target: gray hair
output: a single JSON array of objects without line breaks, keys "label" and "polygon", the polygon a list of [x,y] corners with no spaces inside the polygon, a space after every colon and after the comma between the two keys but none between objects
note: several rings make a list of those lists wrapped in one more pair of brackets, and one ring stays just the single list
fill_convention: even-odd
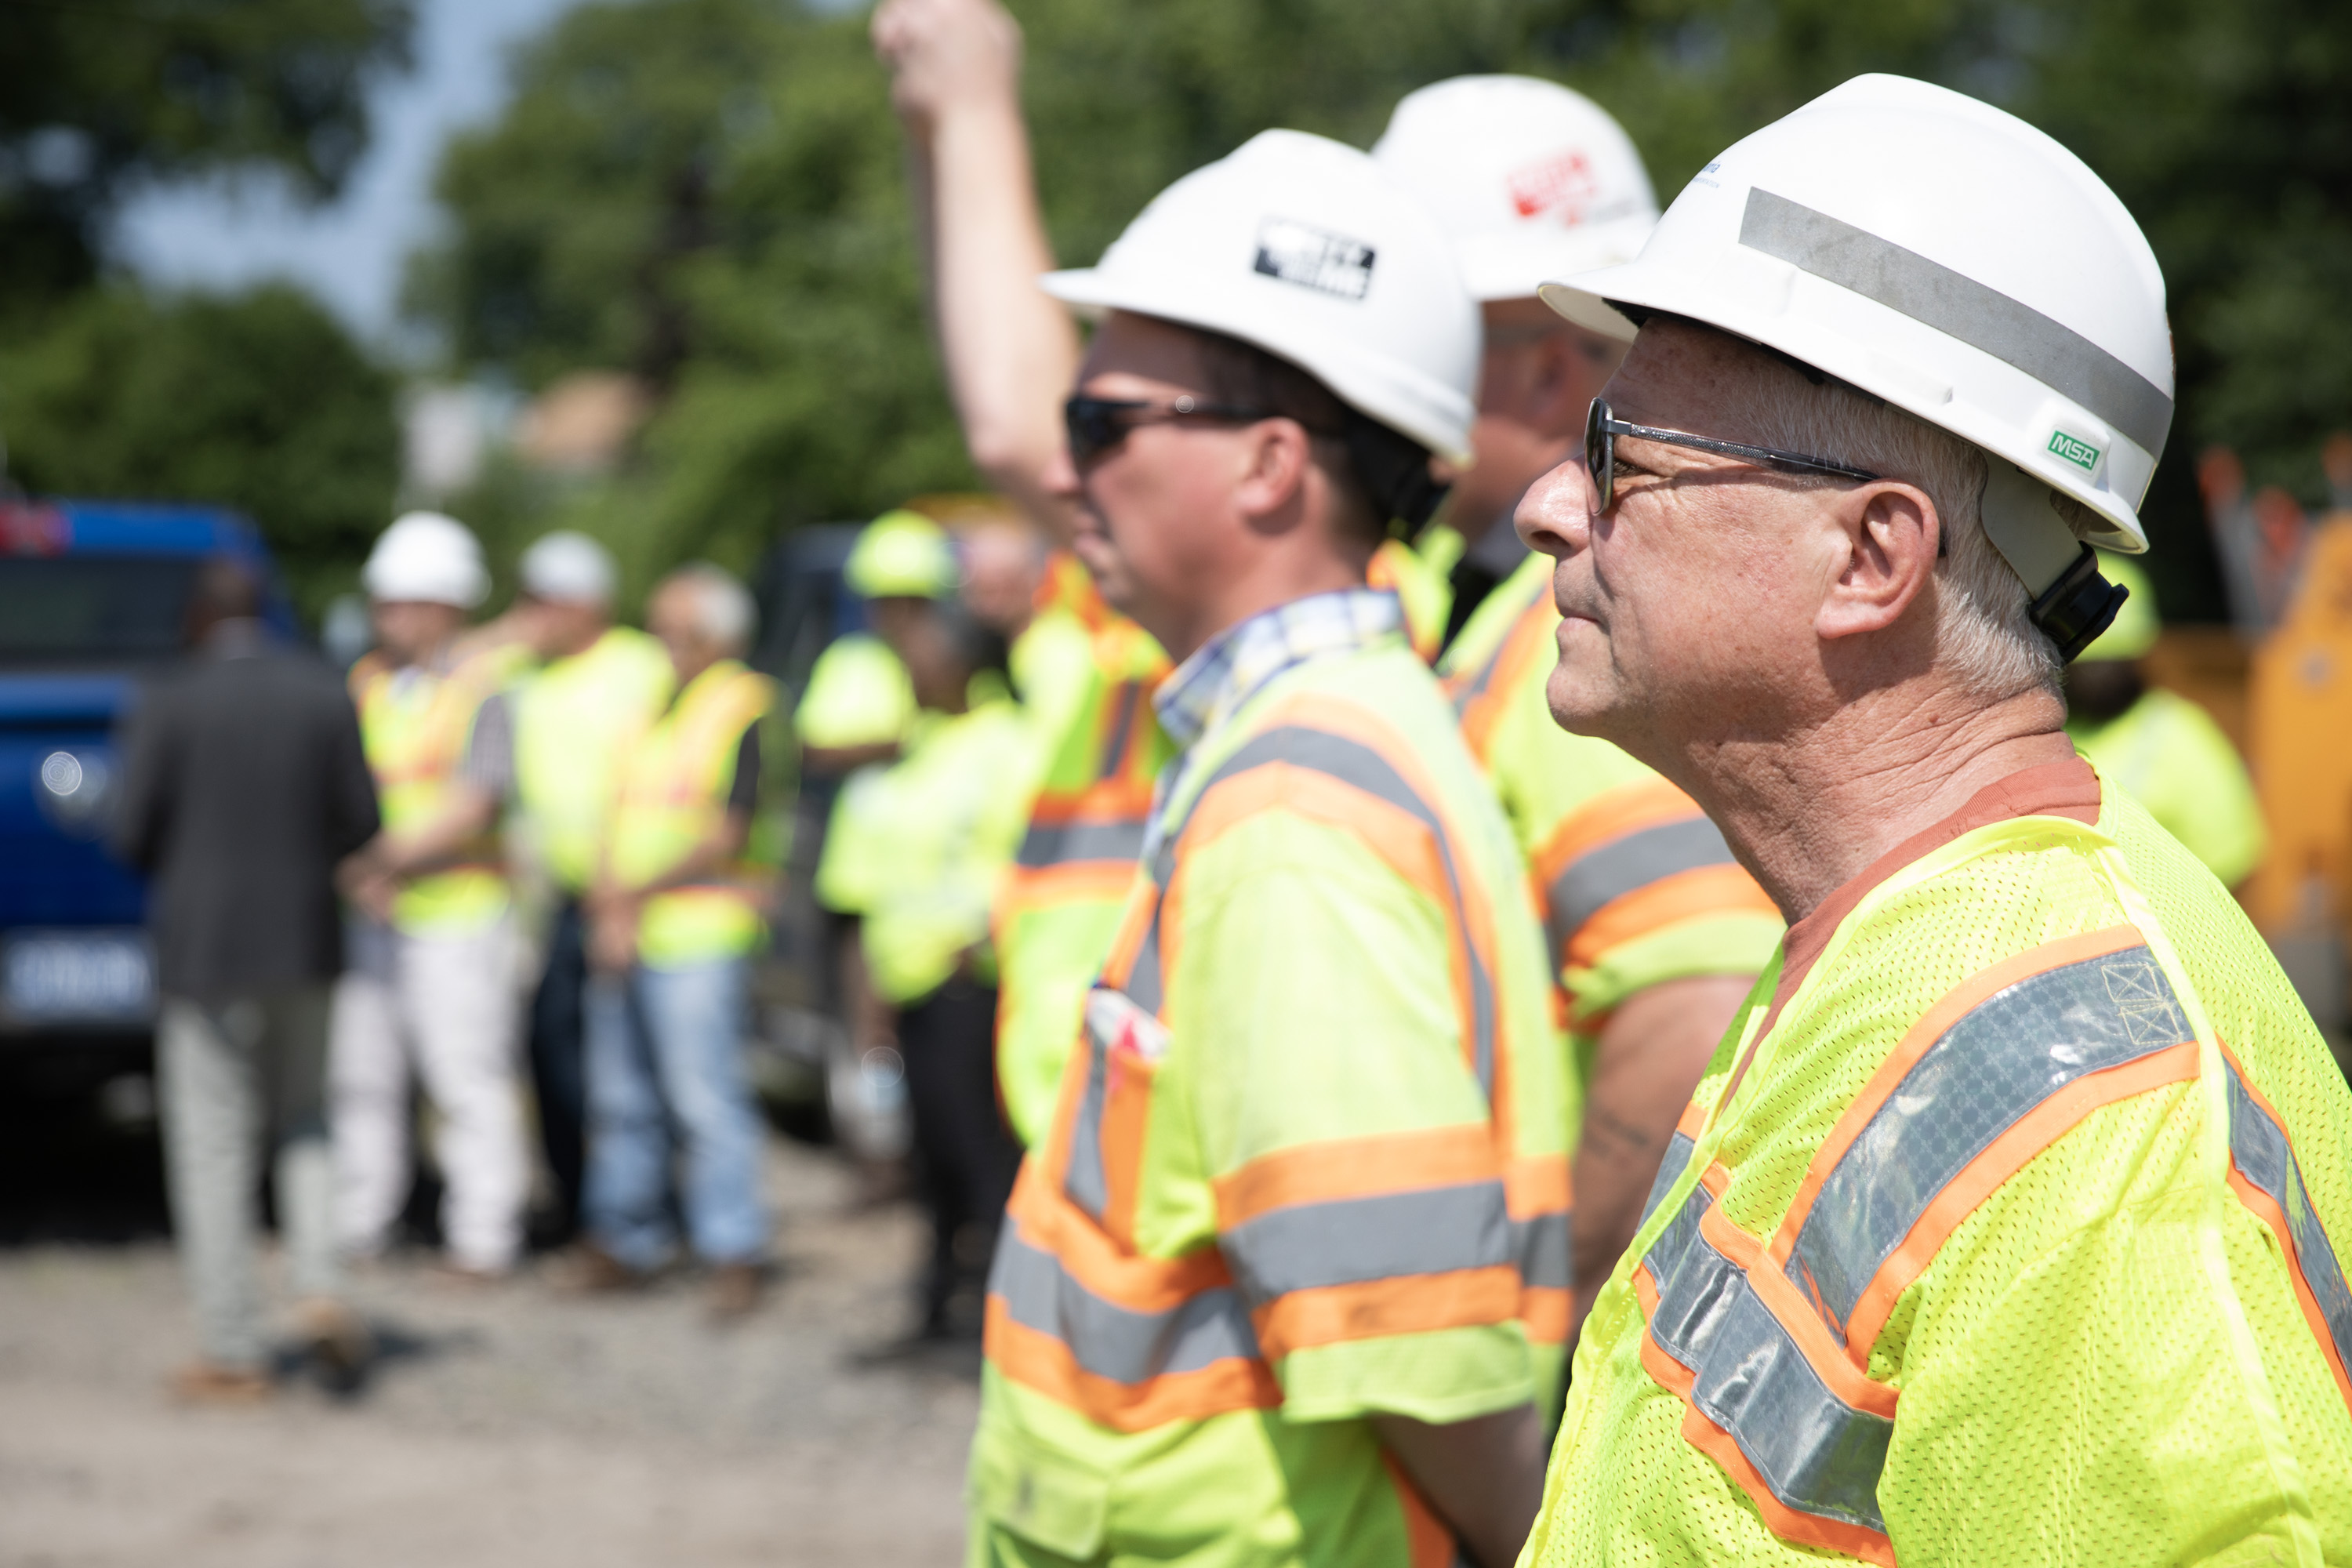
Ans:
[{"label": "gray hair", "polygon": [[1762,444],[1828,458],[1916,485],[1931,499],[1939,520],[1944,553],[1937,567],[1937,660],[1974,697],[1995,702],[2035,689],[2056,692],[2063,668],[2055,647],[2030,620],[2031,594],[2021,577],[1991,542],[1980,521],[1989,463],[1981,449],[1952,434],[1833,379],[1818,384],[1786,364],[1758,353],[1757,396],[1749,409]]},{"label": "gray hair", "polygon": [[692,587],[695,626],[710,643],[734,655],[748,651],[759,622],[756,600],[739,578],[713,563],[693,562],[671,573],[663,585],[678,584]]}]

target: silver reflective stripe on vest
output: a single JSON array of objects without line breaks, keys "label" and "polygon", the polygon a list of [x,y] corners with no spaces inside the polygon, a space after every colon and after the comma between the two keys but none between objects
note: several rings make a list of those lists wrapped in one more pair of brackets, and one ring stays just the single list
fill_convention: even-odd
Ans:
[{"label": "silver reflective stripe on vest", "polygon": [[1594,915],[1615,900],[1679,872],[1732,862],[1732,856],[1719,828],[1703,815],[1633,831],[1594,848],[1572,860],[1547,889],[1547,921],[1556,953],[1564,953],[1569,940]]},{"label": "silver reflective stripe on vest", "polygon": [[1642,1210],[1637,1230],[1646,1225],[1685,1170],[1696,1147],[1695,1142],[1686,1134],[1677,1131],[1672,1135]]},{"label": "silver reflective stripe on vest", "polygon": [[1567,1289],[1572,1286],[1572,1215],[1563,1210],[1512,1221],[1513,1256],[1517,1258],[1524,1288]]},{"label": "silver reflective stripe on vest", "polygon": [[1173,877],[1179,844],[1192,815],[1213,790],[1234,777],[1266,765],[1284,763],[1322,773],[1407,813],[1426,826],[1437,848],[1454,903],[1454,918],[1468,963],[1473,1006],[1475,1068],[1482,1089],[1492,1095],[1496,1006],[1492,979],[1471,937],[1460,876],[1448,836],[1439,816],[1374,749],[1347,737],[1303,726],[1286,724],[1253,736],[1218,768],[1194,795],[1183,820],[1165,835],[1150,872],[1163,892]]},{"label": "silver reflective stripe on vest", "polygon": [[1743,217],[1740,244],[1865,297],[1999,359],[2071,398],[2153,455],[2162,450],[2172,417],[2173,399],[2135,369],[2055,320],[1941,264],[1824,214],[1761,189],[1750,189]]},{"label": "silver reflective stripe on vest", "polygon": [[1196,1371],[1223,1360],[1257,1357],[1259,1345],[1239,1294],[1229,1287],[1198,1292],[1171,1310],[1155,1313],[1136,1311],[1102,1299],[1067,1273],[1051,1254],[1026,1244],[1013,1223],[1002,1230],[988,1285],[989,1294],[1001,1298],[1012,1321],[1063,1342],[1083,1371],[1119,1383],[1137,1385],[1160,1375]]},{"label": "silver reflective stripe on vest", "polygon": [[1102,753],[1097,780],[1109,781],[1117,776],[1126,757],[1137,715],[1143,700],[1144,688],[1134,680],[1120,683],[1113,697],[1113,720]]},{"label": "silver reflective stripe on vest", "polygon": [[1846,1322],[1869,1282],[1947,1185],[2008,1129],[2071,1082],[2175,1046],[2192,1037],[2168,980],[2146,947],[2137,946],[2031,975],[1985,999],[1945,1031],[1914,1064],[1825,1179],[1798,1236],[1786,1272],[1801,1294],[1814,1302],[1833,1334],[1843,1343]]},{"label": "silver reflective stripe on vest", "polygon": [[2285,1216],[2298,1266],[2326,1323],[2338,1360],[2352,1367],[2352,1295],[2337,1257],[2313,1207],[2292,1148],[2283,1130],[2248,1092],[2234,1065],[2228,1070],[2231,1102],[2231,1149],[2233,1162],[2247,1181],[2268,1194]]},{"label": "silver reflective stripe on vest", "polygon": [[1380,1195],[1283,1206],[1252,1217],[1220,1235],[1219,1244],[1249,1304],[1257,1307],[1291,1291],[1514,1264],[1513,1239],[1502,1183],[1488,1181]]},{"label": "silver reflective stripe on vest", "polygon": [[1090,1018],[1081,1029],[1080,1045],[1089,1052],[1088,1078],[1072,1128],[1063,1185],[1071,1201],[1099,1223],[1108,1208],[1108,1191],[1101,1133],[1108,1083],[1108,1047],[1097,1035]]},{"label": "silver reflective stripe on vest", "polygon": [[1490,686],[1505,652],[1508,649],[1511,640],[1507,631],[1503,640],[1490,656],[1481,663],[1468,679],[1458,685],[1451,699],[1457,721],[1465,719],[1470,710],[1485,694]]},{"label": "silver reflective stripe on vest", "polygon": [[1058,824],[1033,823],[1025,834],[1017,857],[1019,867],[1034,870],[1078,862],[1108,861],[1133,865],[1139,858],[1147,825],[1139,821],[1075,821]]},{"label": "silver reflective stripe on vest", "polygon": [[1793,1510],[1885,1532],[1875,1492],[1893,1430],[1892,1420],[1846,1405],[1821,1379],[1781,1324],[1755,1295],[1743,1272],[1703,1237],[1700,1221],[1713,1199],[1703,1186],[1694,1189],[1644,1258],[1660,1297],[1649,1331],[1658,1347],[1694,1373],[1691,1403],[1733,1439],[1780,1502]]}]

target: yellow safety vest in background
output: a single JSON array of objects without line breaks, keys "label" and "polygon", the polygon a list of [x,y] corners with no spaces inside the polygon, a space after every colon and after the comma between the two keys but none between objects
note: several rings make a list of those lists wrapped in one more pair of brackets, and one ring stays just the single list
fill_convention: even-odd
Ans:
[{"label": "yellow safety vest in background", "polygon": [[[373,653],[352,666],[349,684],[360,715],[364,750],[376,784],[384,832],[397,836],[437,818],[446,809],[482,701],[509,680],[528,656],[518,645],[506,645],[458,658],[446,672],[415,666],[394,668]],[[487,834],[466,847],[457,865],[410,880],[395,896],[392,924],[408,934],[458,934],[486,927],[507,911],[510,896],[496,835]]]},{"label": "yellow safety vest in background", "polygon": [[2344,1268],[2352,1232],[2352,1094],[2286,979],[2226,891],[2129,796],[2063,763],[2011,775],[1853,880],[1798,928],[1718,1051],[1661,1167],[1642,1226],[1584,1326],[1541,1516],[1522,1563],[1813,1564],[1825,1553],[1906,1565],[2352,1562],[2352,1297]]},{"label": "yellow safety vest in background", "polygon": [[589,647],[524,677],[514,691],[517,789],[540,855],[556,884],[574,894],[584,891],[594,879],[598,856],[625,753],[657,716],[674,687],[673,667],[660,642],[639,630],[610,627]]},{"label": "yellow safety vest in background", "polygon": [[[744,731],[772,710],[775,684],[730,658],[715,663],[693,680],[637,743],[624,767],[612,824],[607,867],[620,885],[632,889],[657,879],[718,828],[723,818]],[[751,952],[761,936],[768,868],[748,855],[728,872],[714,874],[708,882],[668,889],[647,900],[642,910],[638,943],[640,962],[657,967],[714,962]]]},{"label": "yellow safety vest in background", "polygon": [[1044,692],[1034,721],[1044,731],[1063,713],[1057,732],[1040,736],[1048,763],[1014,865],[1003,881],[992,916],[993,944],[999,960],[998,1074],[1008,1119],[1024,1145],[1035,1142],[1049,1124],[1065,1063],[1077,1033],[1087,992],[1110,949],[1140,851],[1156,778],[1172,752],[1150,700],[1170,665],[1156,642],[1137,625],[1108,608],[1074,556],[1055,557],[1039,621],[1066,614],[1086,631],[1088,658],[1076,700]]},{"label": "yellow safety vest in background", "polygon": [[2069,718],[2067,731],[2079,752],[2097,768],[2102,777],[2130,794],[2210,868],[2225,887],[2243,883],[2262,859],[2267,837],[2260,805],[2245,764],[2214,720],[2199,704],[2169,689],[2150,689],[2125,712],[2100,725]]},{"label": "yellow safety vest in background", "polygon": [[903,743],[919,710],[909,675],[902,662],[885,642],[869,633],[852,633],[836,638],[824,648],[813,666],[793,718],[795,739],[803,746],[827,750],[847,750]]}]

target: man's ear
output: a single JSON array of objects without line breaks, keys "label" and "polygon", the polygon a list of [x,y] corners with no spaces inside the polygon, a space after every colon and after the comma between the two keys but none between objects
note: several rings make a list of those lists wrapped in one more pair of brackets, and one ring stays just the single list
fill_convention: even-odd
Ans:
[{"label": "man's ear", "polygon": [[1296,420],[1279,417],[1262,420],[1244,430],[1244,461],[1234,497],[1236,507],[1254,531],[1269,534],[1286,532],[1304,521],[1313,458],[1309,437]]},{"label": "man's ear", "polygon": [[1874,481],[1840,494],[1831,504],[1830,516],[1844,537],[1845,560],[1828,584],[1814,626],[1821,638],[1832,639],[1884,630],[1897,622],[1932,579],[1937,561],[1942,523],[1932,500],[1916,487],[1894,481]]}]

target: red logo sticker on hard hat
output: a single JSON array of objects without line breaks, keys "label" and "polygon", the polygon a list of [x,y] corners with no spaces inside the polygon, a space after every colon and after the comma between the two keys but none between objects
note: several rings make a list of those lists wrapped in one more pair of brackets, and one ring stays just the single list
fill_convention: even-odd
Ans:
[{"label": "red logo sticker on hard hat", "polygon": [[1255,271],[1285,281],[1353,300],[1361,300],[1367,293],[1376,255],[1374,247],[1359,240],[1286,219],[1270,217],[1262,220],[1256,237]]},{"label": "red logo sticker on hard hat", "polygon": [[1526,219],[1549,212],[1557,216],[1564,226],[1573,226],[1582,219],[1584,206],[1598,190],[1598,182],[1581,151],[1569,151],[1521,167],[1507,175],[1506,184],[1517,215]]}]

